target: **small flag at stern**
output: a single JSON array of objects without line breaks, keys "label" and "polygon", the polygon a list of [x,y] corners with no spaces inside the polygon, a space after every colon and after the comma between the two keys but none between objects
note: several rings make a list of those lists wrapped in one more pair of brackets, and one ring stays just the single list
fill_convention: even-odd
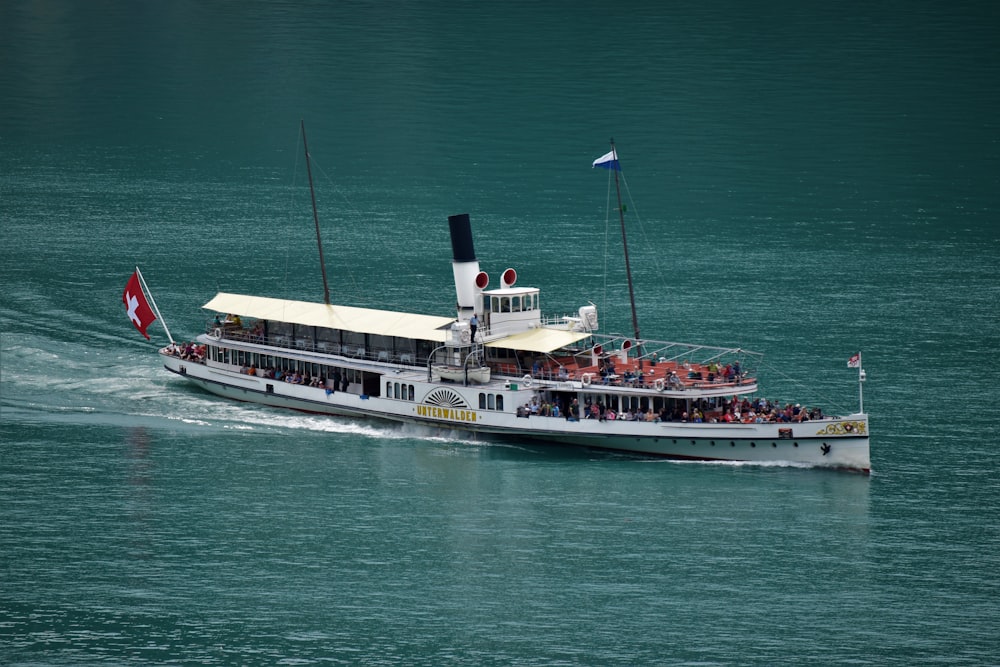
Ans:
[{"label": "small flag at stern", "polygon": [[861,356],[859,352],[850,357],[847,363],[847,368],[860,368],[861,364]]}]

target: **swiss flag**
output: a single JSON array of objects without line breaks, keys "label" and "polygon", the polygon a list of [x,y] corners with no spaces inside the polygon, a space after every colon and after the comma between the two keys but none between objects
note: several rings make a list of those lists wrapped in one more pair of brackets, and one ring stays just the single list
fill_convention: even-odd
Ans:
[{"label": "swiss flag", "polygon": [[128,282],[123,295],[123,301],[125,305],[127,314],[136,329],[148,339],[150,338],[146,331],[147,327],[156,319],[149,305],[141,287],[137,272],[134,272]]}]

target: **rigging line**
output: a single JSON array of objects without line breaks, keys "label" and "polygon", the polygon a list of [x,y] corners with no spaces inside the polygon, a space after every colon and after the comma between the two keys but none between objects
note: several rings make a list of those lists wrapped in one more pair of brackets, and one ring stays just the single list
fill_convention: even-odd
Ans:
[{"label": "rigging line", "polygon": [[[292,185],[289,189],[290,202],[287,211],[288,220],[287,224],[291,230],[297,224],[296,213],[296,203],[297,189],[293,186],[298,183],[299,163],[300,157],[299,144],[300,134],[297,127],[295,136],[292,146],[291,153],[294,157],[292,180]],[[284,293],[287,298],[293,298],[297,295],[290,289],[289,281],[291,266],[291,259],[292,251],[291,244],[285,243],[284,274],[282,278],[282,282],[284,289]]]},{"label": "rigging line", "polygon": [[610,314],[608,307],[608,266],[610,246],[610,220],[611,188],[611,175],[609,172],[609,177],[606,198],[606,204],[605,227],[604,233],[605,245],[603,256],[604,260],[603,269],[603,289],[601,303],[601,311]]},{"label": "rigging line", "polygon": [[[330,175],[326,172],[313,155],[310,155],[312,164],[323,177],[337,195],[344,201],[351,212],[361,219],[370,221],[370,217],[360,210],[346,195],[337,185]],[[356,277],[347,263],[342,263],[337,266],[342,270],[346,271],[346,276],[356,296],[361,293]]]},{"label": "rigging line", "polygon": [[314,155],[310,155],[312,164],[320,174],[324,177],[335,193],[339,195],[348,206],[352,212],[356,213],[360,217],[364,216],[364,214],[347,196],[337,185],[335,181],[328,175]]},{"label": "rigging line", "polygon": [[[643,223],[633,199],[623,171],[620,174],[622,183],[626,192],[630,212],[635,219],[641,237],[643,241],[643,248],[661,247],[652,240]],[[660,283],[660,287],[666,290],[665,272],[663,270],[660,261],[660,253],[652,252],[652,265],[656,276]]]},{"label": "rigging line", "polygon": [[[772,371],[779,376],[801,390],[805,389],[810,391],[816,396],[815,384],[808,385],[784,373],[779,367],[773,366],[767,361],[762,361],[759,368],[762,370]],[[818,394],[819,399],[831,406],[839,412],[849,414],[853,412],[853,408],[847,408],[828,396]]]}]

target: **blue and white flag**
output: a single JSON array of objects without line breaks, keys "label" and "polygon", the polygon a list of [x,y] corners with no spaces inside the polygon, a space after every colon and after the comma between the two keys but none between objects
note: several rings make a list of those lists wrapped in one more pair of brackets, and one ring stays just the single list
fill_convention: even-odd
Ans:
[{"label": "blue and white flag", "polygon": [[620,172],[620,165],[616,155],[615,151],[611,151],[597,159],[593,162],[592,167],[600,167],[606,169],[613,169]]}]

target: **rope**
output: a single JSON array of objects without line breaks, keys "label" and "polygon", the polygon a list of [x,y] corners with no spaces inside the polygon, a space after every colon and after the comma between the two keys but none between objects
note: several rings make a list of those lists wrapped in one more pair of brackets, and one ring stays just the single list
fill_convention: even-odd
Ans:
[{"label": "rope", "polygon": [[[770,372],[772,371],[786,381],[799,388],[810,391],[815,394],[815,388],[797,380],[781,371],[778,367],[774,366],[767,362],[761,365]],[[827,396],[820,394],[819,399],[828,405],[830,405],[837,411],[847,414],[851,414],[854,410],[850,408],[846,408]]]}]

